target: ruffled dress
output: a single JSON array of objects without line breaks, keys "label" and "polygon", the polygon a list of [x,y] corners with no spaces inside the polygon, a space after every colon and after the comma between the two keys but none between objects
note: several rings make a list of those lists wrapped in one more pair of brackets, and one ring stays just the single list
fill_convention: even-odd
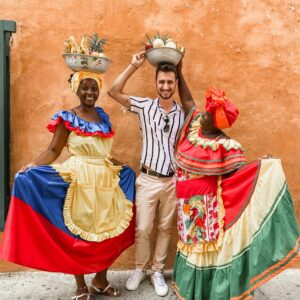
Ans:
[{"label": "ruffled dress", "polygon": [[299,255],[299,230],[290,194],[287,185],[284,173],[279,159],[266,159],[246,164],[242,146],[236,141],[221,135],[213,139],[206,138],[201,132],[200,121],[201,113],[198,109],[194,108],[187,118],[180,136],[175,154],[178,167],[177,176],[178,229],[179,237],[173,275],[173,286],[179,298],[189,300],[204,300],[251,299],[255,289],[273,277],[293,263]]},{"label": "ruffled dress", "polygon": [[108,115],[98,106],[96,109],[100,119],[100,123],[88,122],[67,111],[61,111],[53,116],[48,126],[49,132],[55,132],[58,124],[62,123],[70,131],[66,145],[70,154],[69,158],[61,164],[34,167],[16,175],[1,250],[1,257],[12,262],[34,268],[43,270],[73,274],[83,274],[97,272],[108,268],[120,254],[124,250],[134,243],[134,225],[133,210],[135,174],[129,167],[122,167],[113,165],[110,160],[110,154],[114,133]]}]

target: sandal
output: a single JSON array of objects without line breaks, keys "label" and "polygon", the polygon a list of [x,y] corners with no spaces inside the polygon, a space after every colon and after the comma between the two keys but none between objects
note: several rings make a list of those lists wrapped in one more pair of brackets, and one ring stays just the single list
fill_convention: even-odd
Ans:
[{"label": "sandal", "polygon": [[90,299],[90,294],[87,288],[88,287],[83,287],[85,288],[78,288],[76,289],[83,292],[79,295],[76,295],[71,297],[72,300],[90,300],[91,298]]},{"label": "sandal", "polygon": [[[95,294],[99,294],[111,297],[120,297],[120,291],[110,284],[107,285],[104,289],[100,288],[97,288],[92,282],[89,287],[89,289],[90,293]],[[108,291],[110,288],[113,289],[113,293],[112,293]]]}]

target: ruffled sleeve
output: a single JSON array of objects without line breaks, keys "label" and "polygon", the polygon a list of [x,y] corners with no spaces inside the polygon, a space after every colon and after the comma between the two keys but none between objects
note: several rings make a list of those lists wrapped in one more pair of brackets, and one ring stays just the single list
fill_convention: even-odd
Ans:
[{"label": "ruffled sleeve", "polygon": [[79,135],[90,136],[100,136],[105,138],[109,138],[114,136],[115,132],[113,131],[112,126],[109,120],[109,117],[102,108],[97,107],[96,110],[100,118],[100,122],[89,122],[82,119],[76,115],[70,112],[64,110],[60,111],[54,115],[52,117],[47,127],[48,130],[53,133],[56,131],[57,126],[62,122],[66,128],[70,131],[72,131]]},{"label": "ruffled sleeve", "polygon": [[187,135],[189,132],[190,125],[191,123],[195,118],[197,116],[202,113],[200,111],[195,105],[190,111],[188,115],[186,117],[183,126],[181,130],[177,144],[177,146],[181,144],[181,143]]},{"label": "ruffled sleeve", "polygon": [[204,175],[222,175],[234,171],[246,162],[242,145],[235,140],[226,138],[223,135],[213,139],[211,138],[205,138],[201,133],[201,128],[199,118],[201,117],[201,113],[195,106],[186,119],[176,147],[175,158],[178,167],[187,172]]}]

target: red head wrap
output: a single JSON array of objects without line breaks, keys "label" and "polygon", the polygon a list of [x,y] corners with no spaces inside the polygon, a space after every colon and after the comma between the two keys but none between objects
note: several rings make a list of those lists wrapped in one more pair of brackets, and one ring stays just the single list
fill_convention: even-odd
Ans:
[{"label": "red head wrap", "polygon": [[212,87],[207,90],[206,95],[206,105],[205,110],[210,113],[214,116],[214,122],[216,127],[220,129],[225,128],[231,127],[231,126],[237,118],[239,112],[235,106],[230,102],[230,100],[225,97],[225,93],[223,90]]}]

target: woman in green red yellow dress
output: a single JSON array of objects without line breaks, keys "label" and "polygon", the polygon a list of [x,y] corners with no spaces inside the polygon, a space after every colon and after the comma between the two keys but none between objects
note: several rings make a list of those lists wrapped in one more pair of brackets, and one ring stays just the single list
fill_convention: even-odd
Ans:
[{"label": "woman in green red yellow dress", "polygon": [[177,178],[178,226],[179,238],[173,276],[173,286],[179,298],[187,300],[204,300],[251,299],[255,289],[279,273],[295,261],[299,254],[299,230],[285,176],[279,159],[263,159],[247,164],[241,144],[227,136],[221,129],[230,127],[238,116],[238,111],[222,90],[211,88],[207,91],[205,112],[201,112],[196,106],[179,69],[179,91],[181,100],[187,115],[176,149],[176,160],[178,165]]}]

